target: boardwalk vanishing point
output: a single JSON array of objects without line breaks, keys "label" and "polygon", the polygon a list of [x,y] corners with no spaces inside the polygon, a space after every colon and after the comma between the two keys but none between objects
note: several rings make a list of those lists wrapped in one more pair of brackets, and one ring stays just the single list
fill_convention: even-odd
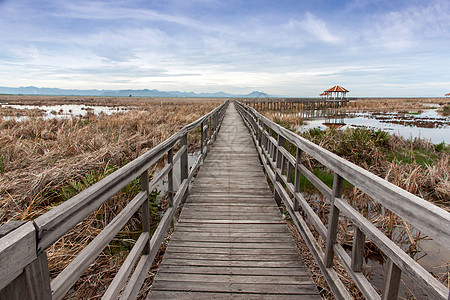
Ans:
[{"label": "boardwalk vanishing point", "polygon": [[248,299],[255,298],[260,299],[271,298],[320,299],[316,286],[312,281],[308,270],[303,263],[296,246],[268,185],[262,166],[250,135],[234,105],[229,106],[216,141],[200,169],[180,216],[148,296],[149,299]]}]

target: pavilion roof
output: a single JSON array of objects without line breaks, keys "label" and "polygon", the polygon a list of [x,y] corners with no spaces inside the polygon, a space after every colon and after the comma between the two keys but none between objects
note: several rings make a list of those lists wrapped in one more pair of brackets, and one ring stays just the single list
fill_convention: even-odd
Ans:
[{"label": "pavilion roof", "polygon": [[450,96],[450,93],[446,93],[448,94],[445,94],[445,96]]},{"label": "pavilion roof", "polygon": [[328,94],[329,93],[325,91],[320,94],[319,95],[319,96],[323,96]]},{"label": "pavilion roof", "polygon": [[325,92],[349,92],[348,90],[340,86],[336,85],[335,86],[329,89],[324,91]]}]

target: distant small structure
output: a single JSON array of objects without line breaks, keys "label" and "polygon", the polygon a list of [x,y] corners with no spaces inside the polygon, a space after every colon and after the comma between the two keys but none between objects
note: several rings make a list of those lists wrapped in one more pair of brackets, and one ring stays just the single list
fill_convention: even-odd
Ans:
[{"label": "distant small structure", "polygon": [[321,94],[320,93],[321,97],[323,93],[326,93],[326,99],[342,99],[346,98],[346,94],[350,91],[340,86],[336,85],[331,88],[326,90]]},{"label": "distant small structure", "polygon": [[444,95],[447,97],[450,97],[450,93],[448,93]]}]

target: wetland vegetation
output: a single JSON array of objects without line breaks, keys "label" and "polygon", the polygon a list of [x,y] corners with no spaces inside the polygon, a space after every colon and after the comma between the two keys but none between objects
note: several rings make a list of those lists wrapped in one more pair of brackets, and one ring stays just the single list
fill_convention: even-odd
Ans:
[{"label": "wetland vegetation", "polygon": [[[2,224],[10,220],[32,220],[100,180],[169,137],[185,125],[197,119],[219,105],[223,101],[207,99],[180,99],[63,97],[33,96],[0,96],[0,145],[0,219]],[[48,251],[50,273],[53,277],[60,272],[140,190],[140,183],[136,179],[52,246]],[[95,263],[80,279],[70,292],[71,297],[87,299],[97,298],[112,279],[131,248],[141,228],[140,216],[136,214],[97,259]],[[159,212],[166,204],[159,192],[154,191],[149,198],[153,222],[152,226],[156,226],[159,220]],[[63,114],[53,108],[65,105],[77,105],[85,107],[83,115],[69,112]],[[200,132],[189,135],[189,143],[197,145],[200,138]],[[98,107],[116,108],[113,113],[96,112]],[[54,112],[52,118],[45,118],[48,113],[44,107],[50,107]],[[18,106],[27,105],[25,109]]]},{"label": "wetland vegetation", "polygon": [[[445,116],[445,108],[448,104],[448,99],[443,99],[440,103],[409,99],[387,99],[376,103],[371,100],[356,101],[345,107],[333,111],[330,117],[325,116],[322,112],[260,111],[270,119],[326,149],[350,161],[404,189],[429,201],[450,212],[450,146],[444,142],[433,143],[425,136],[407,138],[393,134],[386,130],[370,127],[370,120],[366,122],[367,126],[348,126],[344,114],[349,112],[379,115],[384,117],[395,114],[420,115],[422,110],[437,109],[441,115]],[[344,198],[362,214],[442,282],[448,287],[449,272],[448,250],[441,248],[439,244],[423,235],[399,217],[385,209],[347,182],[344,182]],[[380,252],[370,241],[366,241],[366,274],[375,286],[381,288],[383,275],[384,259]],[[303,177],[301,181],[301,188],[324,223],[328,223],[328,205],[311,183]],[[333,175],[312,158],[306,157],[306,164],[312,172],[331,188],[333,183]],[[434,119],[429,122],[422,118],[420,122],[406,122],[401,126],[428,126],[432,128],[445,128],[444,134],[450,134],[450,118],[439,118],[439,125]],[[343,219],[341,223],[342,229],[338,238],[340,244],[347,249],[352,249],[353,230],[348,221]],[[419,299],[425,297],[420,290],[415,290],[412,283],[405,279],[402,285],[400,298]],[[331,296],[321,275],[315,274],[316,283],[324,289],[324,295]],[[344,280],[351,290],[355,298],[362,297],[353,286],[350,280]],[[313,259],[307,257],[308,265],[313,273],[318,272],[318,267],[314,266]],[[294,147],[289,151],[295,156]],[[342,269],[342,276],[347,276]]]}]

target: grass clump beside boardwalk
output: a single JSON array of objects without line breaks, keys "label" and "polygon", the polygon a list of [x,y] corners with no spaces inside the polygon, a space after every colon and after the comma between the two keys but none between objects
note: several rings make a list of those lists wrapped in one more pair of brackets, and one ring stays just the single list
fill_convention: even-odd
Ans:
[{"label": "grass clump beside boardwalk", "polygon": [[[0,217],[1,223],[11,220],[32,220],[105,177],[132,160],[154,147],[184,126],[212,110],[223,101],[174,99],[140,99],[72,97],[37,97],[25,96],[22,104],[34,105],[82,104],[90,106],[119,105],[127,107],[128,112],[119,112],[111,115],[87,113],[86,117],[75,117],[68,119],[44,119],[34,110],[20,110],[20,116],[28,116],[21,121],[0,117]],[[51,277],[55,277],[126,205],[140,190],[139,179],[136,179],[69,232],[51,247],[47,250]],[[99,295],[110,282],[133,245],[136,237],[141,231],[140,213],[137,213],[127,224],[97,259],[90,269],[86,271],[70,292],[72,298],[83,299],[90,299]],[[154,191],[149,198],[152,214],[152,224],[154,230],[159,220],[159,212],[165,202],[158,204],[157,199],[163,196]],[[0,96],[0,102],[21,103],[21,96],[9,96],[4,99]],[[197,145],[200,134],[189,136],[189,143]],[[0,107],[0,116],[7,116],[6,108]]]}]

